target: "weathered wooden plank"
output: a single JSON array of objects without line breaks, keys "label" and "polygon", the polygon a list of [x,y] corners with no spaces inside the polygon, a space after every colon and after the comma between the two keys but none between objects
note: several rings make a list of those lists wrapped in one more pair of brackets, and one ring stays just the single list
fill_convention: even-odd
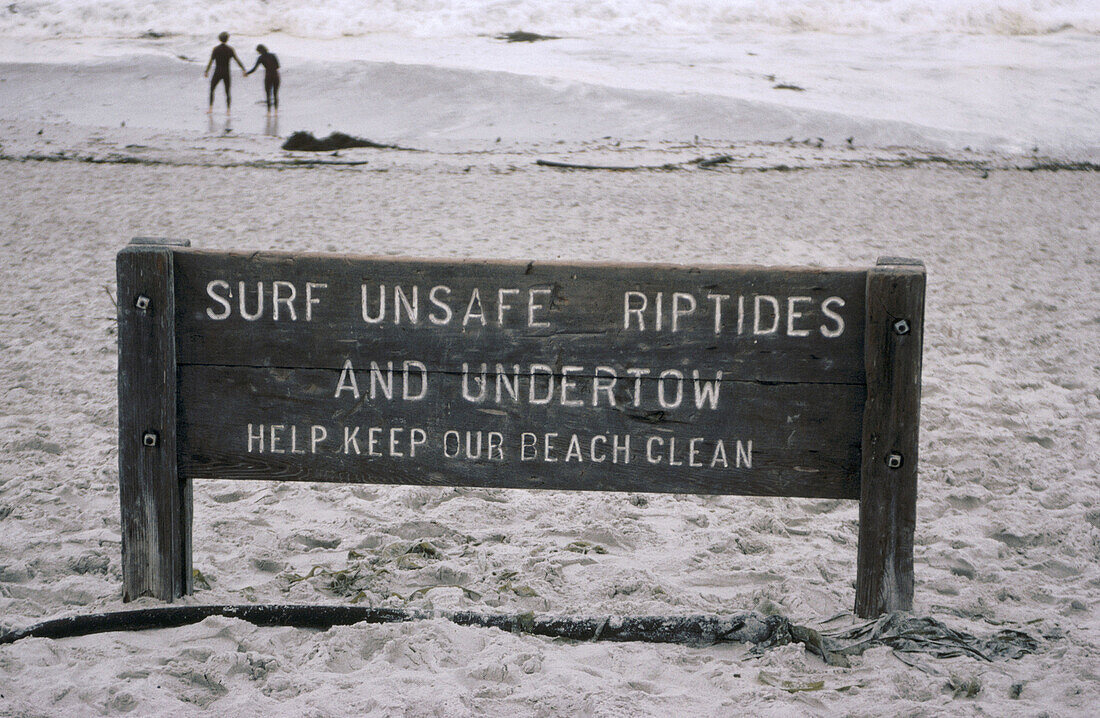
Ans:
[{"label": "weathered wooden plank", "polygon": [[141,239],[119,255],[120,458],[125,598],[151,593],[167,600],[190,590],[191,478],[215,478],[853,498],[861,500],[856,612],[865,616],[912,607],[917,437],[925,277],[920,262],[890,258],[872,271],[414,260],[298,254],[202,252]]},{"label": "weathered wooden plank", "polygon": [[[280,367],[339,368],[347,357],[361,360],[416,359],[432,370],[459,371],[463,362],[490,361],[609,366],[621,372],[644,361],[654,368],[694,368],[744,380],[863,383],[864,271],[728,267],[694,267],[375,259],[275,253],[233,254],[186,251],[177,253],[179,364]],[[275,291],[279,292],[279,319],[275,320]],[[364,320],[363,286],[367,297],[366,316],[378,323]],[[243,310],[257,319],[243,318]]]},{"label": "weathered wooden plank", "polygon": [[175,316],[172,249],[140,242],[121,251],[117,257],[119,348],[118,390],[119,394],[119,468],[124,586],[124,601],[148,594],[167,601],[191,591],[190,548],[190,482],[177,479]]},{"label": "weathered wooden plank", "polygon": [[[677,380],[665,380],[663,405],[659,378],[632,379],[622,391],[593,391],[593,381],[569,374],[569,390],[562,392],[560,377],[551,395],[547,375],[536,377],[536,399],[547,403],[530,403],[530,377],[512,375],[517,399],[498,383],[496,375],[487,372],[483,399],[477,372],[467,377],[465,397],[462,375],[427,373],[426,378],[410,374],[407,396],[423,398],[402,400],[402,373],[395,367],[390,400],[383,391],[385,371],[376,375],[372,400],[370,371],[358,371],[356,399],[341,372],[331,370],[188,366],[180,368],[180,473],[187,478],[259,479],[501,487],[857,498],[859,489],[860,435],[864,388],[850,385],[797,385],[723,381],[698,403],[695,385],[687,379],[678,403]],[[496,435],[499,448],[490,455],[491,435]],[[467,453],[465,432],[474,433]],[[277,453],[270,445],[274,425]],[[482,451],[477,453],[477,431],[481,435]],[[714,461],[720,439],[722,460]],[[630,447],[616,455],[613,446]],[[570,457],[572,435],[578,438]]]},{"label": "weathered wooden plank", "polygon": [[913,543],[916,515],[918,433],[924,317],[925,271],[921,263],[890,258],[868,273],[865,353],[867,388],[863,426],[859,539],[855,612],[862,617],[874,617],[886,611],[911,610],[913,597]]}]

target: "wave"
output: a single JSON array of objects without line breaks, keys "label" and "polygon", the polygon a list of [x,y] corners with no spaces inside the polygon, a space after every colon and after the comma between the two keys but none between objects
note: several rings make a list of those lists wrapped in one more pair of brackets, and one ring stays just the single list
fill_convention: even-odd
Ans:
[{"label": "wave", "polygon": [[135,37],[145,35],[208,35],[226,29],[246,35],[263,35],[281,31],[308,39],[393,33],[422,37],[438,37],[489,34],[521,29],[571,36],[612,35],[677,35],[722,34],[757,29],[791,32],[856,33],[945,33],[1032,35],[1067,31],[1100,34],[1100,17],[1095,0],[659,0],[592,0],[580,3],[573,0],[310,0],[63,0],[15,0],[0,10],[0,32],[11,36],[80,37]]}]

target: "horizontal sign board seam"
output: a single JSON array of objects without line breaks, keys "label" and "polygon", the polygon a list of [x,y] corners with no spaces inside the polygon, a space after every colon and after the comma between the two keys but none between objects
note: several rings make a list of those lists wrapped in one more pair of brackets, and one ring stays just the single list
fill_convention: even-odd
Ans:
[{"label": "horizontal sign board seam", "polygon": [[[327,366],[314,366],[298,365],[292,366],[257,364],[241,364],[209,363],[189,361],[177,361],[177,367],[198,367],[214,369],[221,368],[266,371],[297,371],[295,370],[341,372],[345,367]],[[865,386],[865,382],[859,381],[783,380],[733,378],[724,376],[720,381],[724,383],[737,383],[769,386],[774,385],[809,385],[832,386]],[[568,377],[578,379],[594,379],[607,377],[589,373],[570,373],[566,375],[561,372],[561,364],[546,364],[553,370],[551,374],[539,373],[540,376]],[[449,370],[427,367],[427,373],[448,376],[463,377],[463,372],[459,370]],[[640,378],[644,381],[661,381],[661,377],[648,375]],[[479,375],[483,372],[471,363],[470,373]],[[498,372],[491,370],[485,372],[485,376],[495,376]],[[717,379],[713,377],[705,377],[708,381]],[[362,372],[367,373],[369,365]]]}]

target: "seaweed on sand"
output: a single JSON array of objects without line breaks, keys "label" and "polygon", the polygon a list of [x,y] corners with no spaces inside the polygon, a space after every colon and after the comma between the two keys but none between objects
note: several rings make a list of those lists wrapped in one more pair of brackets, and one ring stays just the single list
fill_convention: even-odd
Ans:
[{"label": "seaweed on sand", "polygon": [[519,42],[531,42],[561,39],[557,36],[543,35],[536,33],[519,30],[511,32],[496,35],[495,39],[506,41],[510,43]]},{"label": "seaweed on sand", "polygon": [[383,144],[337,132],[333,132],[329,136],[322,139],[316,138],[312,133],[304,131],[296,131],[282,145],[283,150],[298,151],[321,152],[353,148],[404,149],[396,145]]}]

